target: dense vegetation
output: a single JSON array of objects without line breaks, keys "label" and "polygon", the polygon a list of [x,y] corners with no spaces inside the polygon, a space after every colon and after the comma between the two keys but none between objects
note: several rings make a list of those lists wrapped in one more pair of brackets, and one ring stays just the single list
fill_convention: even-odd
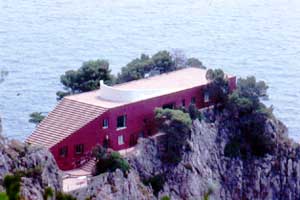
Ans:
[{"label": "dense vegetation", "polygon": [[209,84],[207,89],[211,97],[215,97],[217,102],[226,102],[226,100],[229,94],[229,89],[228,80],[223,71],[224,70],[218,69],[214,69],[216,70],[209,69],[206,74],[206,78],[212,83]]},{"label": "dense vegetation", "polygon": [[165,146],[166,152],[162,155],[162,159],[166,162],[174,164],[180,163],[183,152],[182,150],[187,146],[187,141],[190,136],[190,130],[192,121],[188,113],[186,113],[180,110],[176,110],[168,109],[157,108],[155,111],[155,117],[158,123],[160,129],[166,134],[166,138],[164,146]]},{"label": "dense vegetation", "polygon": [[153,190],[153,193],[157,196],[160,190],[162,190],[165,182],[165,178],[164,174],[159,174],[154,176],[153,176],[147,179],[143,180],[143,183],[148,186],[151,186]]},{"label": "dense vegetation", "polygon": [[231,130],[231,134],[230,139],[224,150],[225,155],[231,157],[237,157],[248,158],[251,156],[263,156],[268,153],[272,153],[275,144],[271,135],[268,135],[265,131],[265,125],[268,119],[273,118],[272,107],[268,108],[260,101],[260,97],[267,95],[268,86],[262,81],[256,81],[255,77],[252,76],[245,79],[240,78],[237,82],[237,88],[233,93],[229,94],[228,89],[228,83],[224,75],[223,71],[218,69],[219,70],[209,70],[207,73],[207,78],[212,81],[211,87],[213,91],[219,95],[219,100],[223,105],[215,108],[226,114],[223,122],[223,127],[226,127]]},{"label": "dense vegetation", "polygon": [[107,84],[112,84],[114,79],[109,68],[109,63],[107,62],[109,61],[97,59],[99,60],[91,60],[83,63],[81,67],[77,70],[71,70],[67,71],[61,76],[60,80],[64,87],[64,91],[58,91],[57,94],[58,99],[60,99],[67,95],[90,91],[99,88],[100,80],[104,80]]},{"label": "dense vegetation", "polygon": [[195,58],[191,58],[187,59],[183,53],[178,52],[171,53],[167,51],[160,51],[151,56],[143,54],[138,58],[134,59],[121,69],[121,71],[118,75],[117,79],[117,83],[121,83],[140,79],[146,77],[146,75],[150,75],[153,73],[164,73],[172,71],[186,67],[194,67],[205,68],[199,60]]},{"label": "dense vegetation", "polygon": [[127,174],[129,172],[130,168],[129,164],[118,152],[110,151],[107,149],[99,145],[97,145],[93,150],[93,156],[96,160],[96,164],[94,170],[93,169],[93,174],[94,176],[98,175],[102,173],[108,172],[112,172],[116,170],[116,169],[120,169],[125,174]]}]

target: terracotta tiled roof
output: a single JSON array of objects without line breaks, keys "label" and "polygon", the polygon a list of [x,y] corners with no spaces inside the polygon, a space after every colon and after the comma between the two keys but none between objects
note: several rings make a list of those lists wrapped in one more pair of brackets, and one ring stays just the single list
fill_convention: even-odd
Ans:
[{"label": "terracotta tiled roof", "polygon": [[39,124],[34,132],[27,138],[26,142],[35,145],[44,146],[42,147],[50,148],[70,135],[100,115],[108,109],[102,107],[88,104],[64,98],[46,118]]}]

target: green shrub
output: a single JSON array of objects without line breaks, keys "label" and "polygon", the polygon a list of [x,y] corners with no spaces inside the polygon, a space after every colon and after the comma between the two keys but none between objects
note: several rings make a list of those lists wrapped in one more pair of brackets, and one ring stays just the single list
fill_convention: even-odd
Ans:
[{"label": "green shrub", "polygon": [[192,121],[189,115],[190,114],[184,113],[184,112],[180,110],[168,109],[156,108],[155,111],[155,118],[159,121],[161,121],[168,120],[180,123],[185,126],[188,127],[190,127],[192,123]]},{"label": "green shrub", "polygon": [[237,157],[241,156],[240,147],[241,142],[237,139],[239,138],[233,138],[235,139],[231,139],[226,145],[224,150],[224,154],[225,156],[233,158],[233,157]]},{"label": "green shrub", "polygon": [[76,200],[76,198],[69,194],[66,194],[62,192],[58,192],[56,195],[56,200]]},{"label": "green shrub", "polygon": [[3,186],[5,187],[7,196],[9,197],[9,200],[19,200],[20,196],[19,192],[20,192],[21,181],[21,177],[17,175],[6,175],[4,179]]},{"label": "green shrub", "polygon": [[208,71],[207,69],[206,77],[210,82],[210,83],[207,87],[207,92],[209,92],[210,97],[213,97],[215,102],[221,103],[225,103],[227,100],[229,92],[229,89],[228,80],[223,70],[219,69],[214,69],[216,70],[209,69]]},{"label": "green shrub", "polygon": [[30,123],[39,124],[45,117],[42,112],[34,112],[29,115],[30,117],[29,121]]},{"label": "green shrub", "polygon": [[160,200],[170,200],[172,199],[168,196],[164,196],[160,198],[162,199]]},{"label": "green shrub", "polygon": [[20,177],[26,177],[33,178],[37,179],[41,177],[42,173],[42,169],[41,166],[34,166],[36,167],[25,169],[27,170],[18,170],[14,171],[14,175]]},{"label": "green shrub", "polygon": [[9,200],[9,198],[5,192],[1,192],[0,195],[0,200]]},{"label": "green shrub", "polygon": [[188,108],[188,112],[189,114],[191,119],[194,120],[198,119],[200,122],[203,118],[202,113],[199,111],[195,104],[190,104]]},{"label": "green shrub", "polygon": [[44,200],[48,200],[48,198],[52,198],[54,195],[54,193],[51,187],[47,187],[44,189],[43,198]]},{"label": "green shrub", "polygon": [[117,152],[107,152],[107,149],[104,148],[98,145],[93,150],[93,155],[96,159],[96,163],[95,168],[93,175],[98,175],[102,173],[108,172],[112,172],[116,170],[116,169],[120,169],[124,173],[126,174],[130,169],[130,166],[128,162]]},{"label": "green shrub", "polygon": [[155,195],[157,196],[159,192],[160,191],[162,190],[165,182],[165,178],[163,174],[160,174],[156,175],[147,179],[146,179],[143,181],[145,185],[151,185],[152,188]]},{"label": "green shrub", "polygon": [[205,69],[206,69],[206,68],[199,59],[191,57],[192,58],[188,58],[187,60],[187,64],[186,62],[187,66],[192,67],[200,68]]},{"label": "green shrub", "polygon": [[183,151],[182,151],[187,144],[187,141],[190,136],[190,130],[192,121],[188,113],[185,113],[180,110],[165,109],[157,108],[155,110],[155,117],[157,121],[160,130],[166,133],[166,138],[163,144],[166,150],[161,155],[162,160],[171,164],[176,164],[180,162],[183,154]]}]

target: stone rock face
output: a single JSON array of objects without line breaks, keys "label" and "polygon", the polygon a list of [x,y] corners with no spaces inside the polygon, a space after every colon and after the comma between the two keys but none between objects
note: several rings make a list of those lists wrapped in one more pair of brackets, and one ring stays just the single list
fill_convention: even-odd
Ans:
[{"label": "stone rock face", "polygon": [[[38,148],[29,146],[22,143],[16,140],[8,140],[1,136],[0,139],[0,182],[2,182],[6,174],[12,174],[18,172],[23,172],[28,174],[22,178],[21,185],[21,190],[20,195],[26,199],[34,200],[38,200],[43,199],[43,193],[45,187],[50,187],[54,190],[60,191],[62,187],[61,179],[61,175],[54,159],[52,155],[49,151],[42,148]],[[0,190],[4,190],[1,186]]]},{"label": "stone rock face", "polygon": [[26,153],[24,157],[21,158],[21,165],[18,165],[19,169],[24,170],[32,168],[40,168],[41,172],[41,175],[36,177],[26,177],[22,178],[22,183],[21,192],[22,196],[26,197],[29,199],[37,199],[35,200],[44,199],[42,197],[45,187],[51,187],[55,191],[60,191],[62,187],[61,174],[52,155],[48,150],[42,149],[30,148],[30,150]]},{"label": "stone rock face", "polygon": [[[266,131],[273,136],[277,146],[274,154],[266,156],[262,158],[255,158],[244,160],[237,158],[229,158],[224,156],[224,148],[228,140],[228,130],[223,129],[216,123],[209,123],[194,121],[189,145],[190,151],[186,151],[181,162],[176,165],[171,165],[161,162],[159,154],[161,150],[160,143],[164,136],[162,135],[147,139],[142,139],[128,158],[132,168],[128,178],[124,177],[121,171],[101,175],[94,178],[86,189],[78,192],[78,199],[84,199],[84,194],[91,194],[92,199],[118,199],[159,199],[163,196],[168,196],[172,199],[202,199],[207,192],[212,190],[211,199],[230,200],[251,199],[280,199],[289,200],[300,199],[300,146],[285,138],[287,134],[287,129],[281,122],[274,120],[269,120],[266,125]],[[162,189],[157,196],[151,194],[152,190],[150,186],[146,186],[140,181],[159,174],[164,174],[165,178],[165,182]]]},{"label": "stone rock face", "polygon": [[141,200],[155,199],[151,189],[143,185],[143,184],[140,180],[138,175],[134,171],[130,172],[127,176],[128,177],[124,176],[123,172],[119,170],[115,170],[117,171],[112,173],[107,173],[94,177],[88,187],[77,191],[75,195],[79,199],[83,199],[90,198],[98,200],[106,199],[107,200],[132,200],[136,199]]},{"label": "stone rock face", "polygon": [[166,180],[163,190],[158,195],[167,194],[173,199],[201,199],[209,189],[214,188],[213,199],[283,199],[287,200],[300,199],[300,147],[293,142],[282,138],[287,135],[287,128],[280,122],[275,120],[268,122],[266,127],[269,134],[273,134],[277,142],[277,146],[274,155],[268,155],[263,158],[254,158],[250,160],[244,160],[237,158],[233,159],[225,157],[223,153],[226,142],[227,144],[226,130],[220,130],[216,124],[209,124],[202,122],[195,121],[192,132],[190,141],[191,151],[184,154],[183,159],[177,166],[167,166],[154,161],[152,167],[149,161],[155,160],[155,150],[151,150],[150,154],[147,150],[155,147],[154,142],[148,141],[140,144],[136,150],[138,152],[144,152],[132,155],[131,162],[136,168],[142,177],[162,173],[166,175]]}]

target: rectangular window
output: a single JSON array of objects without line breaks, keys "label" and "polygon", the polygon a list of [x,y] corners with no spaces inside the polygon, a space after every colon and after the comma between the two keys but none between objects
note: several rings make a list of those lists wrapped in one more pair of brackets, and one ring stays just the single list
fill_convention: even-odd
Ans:
[{"label": "rectangular window", "polygon": [[204,95],[204,102],[207,103],[211,100],[210,99],[209,92],[205,92]]},{"label": "rectangular window", "polygon": [[84,151],[84,145],[82,144],[77,144],[79,145],[75,145],[75,153],[78,154],[82,154]]},{"label": "rectangular window", "polygon": [[109,123],[108,119],[103,119],[103,129],[104,129],[108,128],[109,124]]},{"label": "rectangular window", "polygon": [[126,115],[121,115],[123,116],[118,116],[117,119],[117,126],[118,130],[120,128],[125,128],[126,126]]},{"label": "rectangular window", "polygon": [[123,135],[119,135],[121,136],[118,136],[118,145],[123,145],[124,144],[124,140]]},{"label": "rectangular window", "polygon": [[193,97],[191,99],[191,104],[195,104],[196,103],[196,99],[197,98]]},{"label": "rectangular window", "polygon": [[182,102],[182,106],[185,107],[185,99],[183,99]]},{"label": "rectangular window", "polygon": [[174,103],[170,103],[168,104],[164,104],[162,108],[165,109],[174,109],[175,105],[174,107]]},{"label": "rectangular window", "polygon": [[59,149],[59,153],[60,157],[67,157],[68,151],[68,147],[67,146],[63,146],[63,147]]}]

